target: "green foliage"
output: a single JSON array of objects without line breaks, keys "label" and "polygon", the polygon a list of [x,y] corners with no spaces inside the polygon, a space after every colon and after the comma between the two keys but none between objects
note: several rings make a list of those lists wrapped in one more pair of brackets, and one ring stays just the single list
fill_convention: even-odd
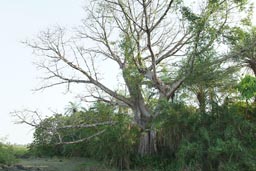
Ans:
[{"label": "green foliage", "polygon": [[14,153],[15,157],[18,158],[25,158],[29,156],[28,149],[28,147],[23,145],[12,145],[12,146]]},{"label": "green foliage", "polygon": [[129,169],[131,162],[131,158],[136,152],[136,146],[138,138],[138,128],[131,124],[132,123],[130,118],[124,115],[120,114],[114,117],[117,122],[118,123],[114,125],[106,128],[106,132],[101,136],[100,136],[89,142],[88,147],[92,156],[95,158],[106,161],[109,164],[116,167]]},{"label": "green foliage", "polygon": [[235,61],[238,65],[240,67],[246,67],[252,70],[255,77],[256,73],[256,67],[255,63],[256,59],[255,52],[256,28],[256,27],[252,26],[244,28],[236,27],[232,29],[231,30],[227,37],[231,48],[231,50],[230,54],[234,62]]},{"label": "green foliage", "polygon": [[[42,121],[39,127],[35,130],[33,143],[30,146],[30,151],[33,155],[40,156],[69,156],[90,157],[106,161],[110,165],[122,168],[129,168],[131,156],[134,155],[138,138],[138,128],[132,124],[132,119],[125,114],[118,113],[123,110],[116,110],[113,106],[103,103],[97,103],[86,111],[78,111],[68,116],[58,115],[48,118]],[[113,125],[105,125],[96,127],[88,128],[65,129],[58,132],[63,138],[61,139],[65,142],[76,140],[93,135],[98,132],[104,130],[104,133],[90,140],[78,144],[56,145],[58,142],[57,136],[55,132],[51,132],[44,128],[55,126],[55,127],[67,125],[90,124],[103,122],[105,121],[112,121],[116,123]]]},{"label": "green foliage", "polygon": [[256,124],[255,119],[256,107],[251,105],[245,110],[246,105],[244,102],[228,104],[221,106],[217,106],[216,109],[207,113],[198,113],[195,108],[182,103],[172,103],[162,100],[158,109],[160,114],[151,125],[157,130],[157,141],[158,153],[150,156],[139,157],[136,152],[139,136],[139,129],[132,124],[132,119],[121,113],[111,106],[102,103],[98,103],[88,110],[84,112],[80,111],[65,117],[56,116],[55,119],[50,119],[56,123],[56,119],[60,119],[62,124],[84,122],[90,123],[109,120],[115,121],[117,124],[110,126],[106,125],[95,128],[86,128],[63,132],[67,140],[71,139],[79,135],[88,136],[93,134],[101,130],[105,130],[105,132],[87,142],[73,145],[69,145],[55,146],[52,139],[49,144],[34,144],[34,150],[42,155],[83,156],[89,157],[104,161],[109,165],[120,168],[126,168],[135,167],[148,170],[174,170],[181,171],[186,170],[205,171],[203,170],[212,171],[218,170],[225,171],[238,170],[245,171],[249,170],[252,171],[256,170],[256,145],[255,141],[256,135]]},{"label": "green foliage", "polygon": [[237,87],[238,90],[241,94],[242,98],[246,99],[247,100],[248,100],[255,96],[256,94],[256,78],[252,76],[248,75],[246,75],[240,82]]},{"label": "green foliage", "polygon": [[194,24],[195,21],[200,19],[199,15],[198,17],[195,13],[193,13],[191,9],[187,7],[182,7],[181,10],[181,12],[184,18],[185,18],[189,21]]},{"label": "green foliage", "polygon": [[32,143],[31,143],[29,147],[30,151],[31,154],[34,155],[42,157],[43,156],[48,156],[61,155],[61,146],[58,146],[54,145],[58,142],[58,138],[56,134],[55,133],[53,128],[56,128],[56,126],[60,126],[64,124],[65,118],[65,117],[59,114],[57,114],[53,116],[45,119],[36,127],[34,134],[34,139]]},{"label": "green foliage", "polygon": [[7,145],[0,143],[0,164],[3,164],[10,165],[16,162],[15,152],[12,146],[8,145]]},{"label": "green foliage", "polygon": [[187,106],[181,103],[171,103],[171,104],[165,101],[162,101],[160,111],[161,109],[161,113],[154,124],[158,130],[158,141],[159,151],[160,155],[164,156],[168,156],[174,159],[177,152],[177,150],[181,142],[186,136],[190,136],[191,131],[195,130],[194,125],[192,125],[199,121],[197,119],[197,115],[195,115],[195,108]]},{"label": "green foliage", "polygon": [[196,122],[191,125],[194,129],[194,131],[190,133],[190,136],[185,137],[182,141],[178,149],[177,155],[177,159],[180,170],[188,167],[192,170],[252,170],[250,171],[256,170],[255,164],[254,164],[256,160],[255,155],[255,151],[256,143],[252,142],[252,139],[256,139],[255,134],[256,130],[255,127],[255,123],[250,122],[243,116],[235,111],[231,105],[230,109],[225,108],[221,107],[216,113],[211,113],[202,116],[198,115],[198,119],[201,122]]},{"label": "green foliage", "polygon": [[[64,156],[85,156],[89,155],[87,146],[87,142],[83,142],[78,144],[74,144],[62,145],[63,144],[56,145],[59,141],[59,134],[62,138],[62,142],[69,142],[83,138],[88,137],[98,132],[100,130],[93,128],[73,128],[60,130],[56,130],[60,127],[70,125],[90,124],[102,122],[107,121],[111,121],[114,109],[112,106],[101,103],[97,103],[88,110],[83,109],[79,110],[77,106],[75,111],[71,110],[68,115],[57,114],[51,117],[44,119],[36,129],[34,133],[34,140],[30,147],[30,151],[33,155],[40,156],[53,156],[57,155]],[[103,129],[102,125],[99,129]]]},{"label": "green foliage", "polygon": [[132,96],[135,96],[139,94],[140,89],[144,76],[139,71],[138,65],[143,65],[140,53],[136,54],[136,50],[134,40],[129,36],[125,35],[122,42],[121,42],[120,46],[123,52],[123,54],[125,58],[125,67],[123,70],[123,76],[126,81],[129,85],[129,88]]},{"label": "green foliage", "polygon": [[[183,104],[169,104],[163,101],[161,108],[161,114],[155,124],[158,129],[158,146],[159,152],[157,155],[160,160],[151,167],[155,167],[159,170],[178,170],[176,171],[191,170],[198,171],[202,170],[213,171],[218,170],[225,171],[238,170],[245,171],[249,170],[252,171],[256,170],[256,145],[255,141],[256,135],[256,130],[254,117],[255,107],[250,106],[249,114],[246,114],[244,105],[237,103],[220,106],[213,111],[206,113],[198,113],[191,108]],[[146,163],[149,165],[154,162]],[[160,162],[162,161],[170,161],[168,162]]]}]

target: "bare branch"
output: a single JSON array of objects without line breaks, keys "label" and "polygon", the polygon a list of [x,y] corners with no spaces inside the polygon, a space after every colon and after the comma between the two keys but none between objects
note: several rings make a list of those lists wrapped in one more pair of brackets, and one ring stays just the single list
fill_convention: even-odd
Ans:
[{"label": "bare branch", "polygon": [[57,145],[62,145],[66,144],[64,145],[71,144],[76,144],[84,142],[89,140],[104,133],[106,130],[106,129],[103,130],[98,132],[88,137],[73,141],[66,142],[62,142],[62,140],[58,143],[55,144]]},{"label": "bare branch", "polygon": [[[43,120],[41,114],[40,114],[36,111],[26,109],[21,111],[16,111],[9,113],[15,118],[17,118],[16,124],[25,124],[33,127],[37,127],[42,120]],[[36,118],[34,117],[35,115],[36,117]]]},{"label": "bare branch", "polygon": [[75,129],[80,128],[89,128],[101,126],[106,125],[113,125],[117,123],[117,122],[110,121],[106,121],[106,122],[95,123],[91,124],[86,124],[72,125],[68,125],[56,128],[58,129],[56,130],[68,129],[73,128],[77,128]]},{"label": "bare branch", "polygon": [[173,0],[170,0],[170,1],[166,9],[163,14],[159,19],[150,29],[151,32],[159,25],[167,14],[170,9],[171,9],[171,5],[173,4]]}]

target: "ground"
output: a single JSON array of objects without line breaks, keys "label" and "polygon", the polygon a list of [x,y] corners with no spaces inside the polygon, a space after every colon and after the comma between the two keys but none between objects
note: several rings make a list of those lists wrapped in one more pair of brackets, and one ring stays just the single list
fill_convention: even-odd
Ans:
[{"label": "ground", "polygon": [[93,160],[84,158],[72,158],[66,159],[68,158],[60,158],[54,157],[52,158],[38,158],[20,159],[18,163],[13,166],[7,167],[9,166],[4,166],[1,168],[0,166],[0,171],[50,171],[118,171],[118,169],[116,169],[110,168],[103,164]]}]

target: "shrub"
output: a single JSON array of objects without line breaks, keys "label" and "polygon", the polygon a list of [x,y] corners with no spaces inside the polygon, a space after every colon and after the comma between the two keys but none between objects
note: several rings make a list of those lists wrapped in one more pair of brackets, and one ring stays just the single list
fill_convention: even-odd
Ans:
[{"label": "shrub", "polygon": [[255,123],[249,121],[242,115],[235,112],[232,108],[234,107],[220,107],[217,113],[213,113],[203,114],[204,115],[197,118],[201,121],[199,122],[195,122],[193,127],[196,128],[192,133],[191,136],[186,136],[182,141],[178,149],[177,155],[177,161],[179,166],[179,170],[182,170],[186,168],[190,168],[190,170],[202,170],[213,171],[217,170],[226,171],[248,171],[248,170],[252,171],[256,170],[256,164],[255,166],[256,159],[255,154],[256,146],[256,142],[254,141],[256,137],[256,130]]},{"label": "shrub", "polygon": [[0,143],[0,164],[3,164],[10,165],[16,162],[16,159],[14,150],[12,146],[8,145],[7,145]]},{"label": "shrub", "polygon": [[103,160],[107,162],[109,164],[116,167],[129,169],[129,168],[131,164],[131,158],[135,153],[137,143],[136,141],[138,138],[138,129],[131,124],[131,120],[127,116],[120,114],[115,116],[117,117],[116,118],[117,124],[110,126],[107,127],[106,130],[102,136],[100,136],[92,141],[89,142],[89,147],[91,154],[91,156],[97,159]]}]

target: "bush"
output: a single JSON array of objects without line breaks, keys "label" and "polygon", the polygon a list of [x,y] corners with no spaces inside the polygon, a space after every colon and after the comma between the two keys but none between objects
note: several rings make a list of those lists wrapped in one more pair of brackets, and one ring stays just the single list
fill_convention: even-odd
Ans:
[{"label": "bush", "polygon": [[182,171],[186,170],[191,171],[236,171],[255,171],[256,169],[256,126],[254,116],[253,117],[255,107],[250,106],[248,110],[244,110],[244,106],[239,103],[220,106],[216,106],[215,110],[207,113],[198,113],[194,109],[183,104],[170,104],[167,102],[163,102],[160,115],[157,122],[154,124],[158,131],[158,149],[159,151],[154,160],[155,162],[152,161],[152,157],[141,162],[145,165],[151,166],[157,170],[173,170]]},{"label": "bush", "polygon": [[[138,128],[132,125],[132,119],[128,116],[121,113],[128,112],[122,109],[116,110],[113,106],[102,103],[96,103],[93,107],[86,111],[77,111],[70,115],[57,115],[47,118],[40,123],[41,127],[37,127],[34,134],[34,140],[30,147],[30,153],[37,156],[70,156],[89,157],[106,161],[110,165],[121,168],[129,168],[131,161],[131,156],[135,153],[138,137]],[[52,125],[56,127],[66,125],[89,124],[105,122],[107,121],[112,121],[116,124],[107,125],[103,125],[96,127],[84,128],[64,129],[58,132],[62,137],[63,142],[67,142],[79,139],[93,136],[99,132],[104,131],[103,133],[87,141],[78,144],[60,145],[55,145],[58,140],[54,132],[49,132],[46,128]]]},{"label": "bush", "polygon": [[119,114],[116,117],[117,124],[110,126],[107,127],[106,130],[102,136],[100,136],[92,141],[89,142],[89,144],[88,148],[91,152],[91,156],[97,159],[103,160],[107,162],[109,165],[124,169],[129,169],[131,164],[131,157],[135,155],[138,135],[138,128],[137,128],[132,125],[131,124],[131,120],[127,116]]},{"label": "bush", "polygon": [[8,145],[7,145],[0,143],[0,164],[3,164],[10,165],[16,162],[16,159],[14,150],[12,146]]},{"label": "bush", "polygon": [[[256,171],[256,120],[255,114],[256,110],[255,106],[242,103],[226,104],[222,106],[215,105],[214,110],[205,113],[199,112],[194,108],[181,103],[169,103],[163,101],[158,109],[160,114],[151,125],[157,132],[157,143],[158,153],[153,155],[142,157],[137,154],[137,148],[139,137],[139,129],[132,124],[132,119],[118,111],[107,105],[99,104],[89,111],[75,113],[70,116],[60,116],[53,118],[48,118],[43,124],[61,123],[69,125],[80,122],[93,123],[98,123],[106,121],[114,121],[115,125],[103,125],[98,127],[88,128],[82,128],[74,130],[66,130],[62,132],[63,140],[68,141],[73,138],[88,137],[96,133],[104,130],[104,133],[93,138],[88,141],[79,144],[65,145],[54,145],[55,139],[54,134],[49,134],[43,130],[37,129],[34,135],[36,138],[34,142],[31,146],[31,151],[38,155],[86,156],[105,161],[110,165],[121,168],[129,169],[130,166],[141,167],[141,169],[151,170],[196,171]],[[43,141],[41,140],[47,140],[48,144]],[[57,119],[62,122],[56,122]]]},{"label": "bush", "polygon": [[195,122],[193,127],[196,128],[192,133],[191,136],[186,136],[182,141],[178,149],[177,155],[177,161],[179,166],[179,170],[182,170],[186,168],[190,168],[190,170],[202,170],[213,171],[217,170],[226,171],[256,171],[256,158],[255,156],[256,142],[254,141],[256,137],[256,130],[255,123],[249,121],[244,116],[240,114],[235,112],[231,106],[230,108],[224,107],[220,107],[217,113],[211,113],[200,115],[198,115],[198,119],[201,122]]}]

